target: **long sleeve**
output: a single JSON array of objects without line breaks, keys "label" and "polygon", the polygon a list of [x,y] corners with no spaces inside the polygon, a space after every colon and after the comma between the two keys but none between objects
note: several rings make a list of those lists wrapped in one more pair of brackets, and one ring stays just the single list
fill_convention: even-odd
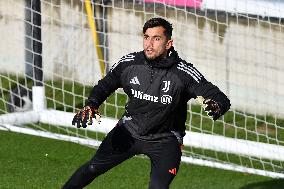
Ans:
[{"label": "long sleeve", "polygon": [[197,96],[201,96],[205,99],[211,99],[218,103],[218,104],[221,109],[221,113],[222,115],[226,113],[229,109],[231,104],[230,105],[230,101],[228,98],[218,87],[207,81],[201,73],[191,64],[180,63],[178,68],[186,73],[186,77],[185,81],[187,92],[191,94],[196,98]]},{"label": "long sleeve", "polygon": [[192,93],[196,95],[194,96],[201,96],[205,99],[211,99],[218,103],[218,104],[221,109],[221,113],[222,115],[226,113],[229,109],[231,104],[230,105],[230,101],[226,95],[216,86],[209,82],[205,79],[202,79],[199,83],[195,82],[191,88]]},{"label": "long sleeve", "polygon": [[121,86],[120,82],[120,78],[121,70],[120,65],[118,65],[112,69],[111,70],[103,79],[99,80],[97,85],[94,86],[88,99],[87,104],[93,107],[98,108],[107,98],[109,96],[117,89]]}]

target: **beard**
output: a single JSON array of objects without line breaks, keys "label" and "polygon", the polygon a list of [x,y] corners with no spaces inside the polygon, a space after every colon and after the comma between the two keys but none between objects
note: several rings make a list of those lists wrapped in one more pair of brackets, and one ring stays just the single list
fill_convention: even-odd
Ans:
[{"label": "beard", "polygon": [[152,56],[147,55],[147,51],[146,53],[147,50],[144,50],[144,54],[147,60],[153,61],[157,61],[160,60],[165,57],[165,54],[164,53],[156,54]]}]

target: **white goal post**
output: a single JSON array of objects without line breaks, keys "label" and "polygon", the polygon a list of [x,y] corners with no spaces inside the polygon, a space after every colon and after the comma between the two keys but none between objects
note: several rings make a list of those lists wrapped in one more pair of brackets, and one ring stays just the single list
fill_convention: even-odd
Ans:
[{"label": "white goal post", "polygon": [[284,3],[278,1],[242,0],[178,0],[174,1],[166,0],[43,0],[11,0],[0,2],[0,35],[4,37],[0,47],[0,130],[17,132],[78,143],[84,145],[96,147],[100,144],[102,137],[112,129],[122,114],[127,98],[122,90],[118,90],[99,108],[103,116],[101,124],[95,123],[86,129],[78,129],[70,124],[74,115],[84,104],[92,87],[122,55],[142,49],[142,26],[147,19],[156,16],[168,19],[174,26],[173,38],[175,47],[182,58],[192,63],[210,80],[229,96],[232,104],[231,110],[224,116],[215,122],[208,118],[200,106],[194,101],[188,102],[188,112],[187,125],[182,161],[202,165],[284,179],[284,67],[282,63],[284,46]]}]

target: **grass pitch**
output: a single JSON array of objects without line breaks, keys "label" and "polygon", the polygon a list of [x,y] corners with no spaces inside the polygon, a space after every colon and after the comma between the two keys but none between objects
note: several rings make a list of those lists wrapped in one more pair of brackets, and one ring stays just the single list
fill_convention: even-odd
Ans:
[{"label": "grass pitch", "polygon": [[[95,153],[95,149],[90,148],[76,144],[38,137],[10,132],[0,131],[0,189],[59,189],[63,184],[79,166],[89,159]],[[276,179],[254,175],[234,172],[182,163],[178,174],[170,188],[173,189],[281,189],[284,185],[284,180]],[[150,164],[148,158],[135,157],[116,167],[98,178],[86,188],[89,189],[147,189],[149,180]]]}]

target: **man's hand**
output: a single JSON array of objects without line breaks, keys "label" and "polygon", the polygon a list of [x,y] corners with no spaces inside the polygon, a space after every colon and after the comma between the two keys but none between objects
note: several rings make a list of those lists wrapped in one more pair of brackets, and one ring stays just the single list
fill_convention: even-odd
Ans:
[{"label": "man's hand", "polygon": [[197,99],[198,101],[202,106],[204,110],[210,118],[211,117],[214,121],[216,120],[222,115],[221,113],[221,109],[218,103],[215,101],[211,99],[206,99],[206,100],[201,96],[197,96]]},{"label": "man's hand", "polygon": [[89,106],[86,106],[78,112],[74,117],[72,121],[72,125],[76,125],[78,129],[79,128],[81,127],[85,128],[88,126],[86,125],[91,125],[93,123],[92,118],[95,118],[100,124],[100,118],[101,116],[98,110]]}]

